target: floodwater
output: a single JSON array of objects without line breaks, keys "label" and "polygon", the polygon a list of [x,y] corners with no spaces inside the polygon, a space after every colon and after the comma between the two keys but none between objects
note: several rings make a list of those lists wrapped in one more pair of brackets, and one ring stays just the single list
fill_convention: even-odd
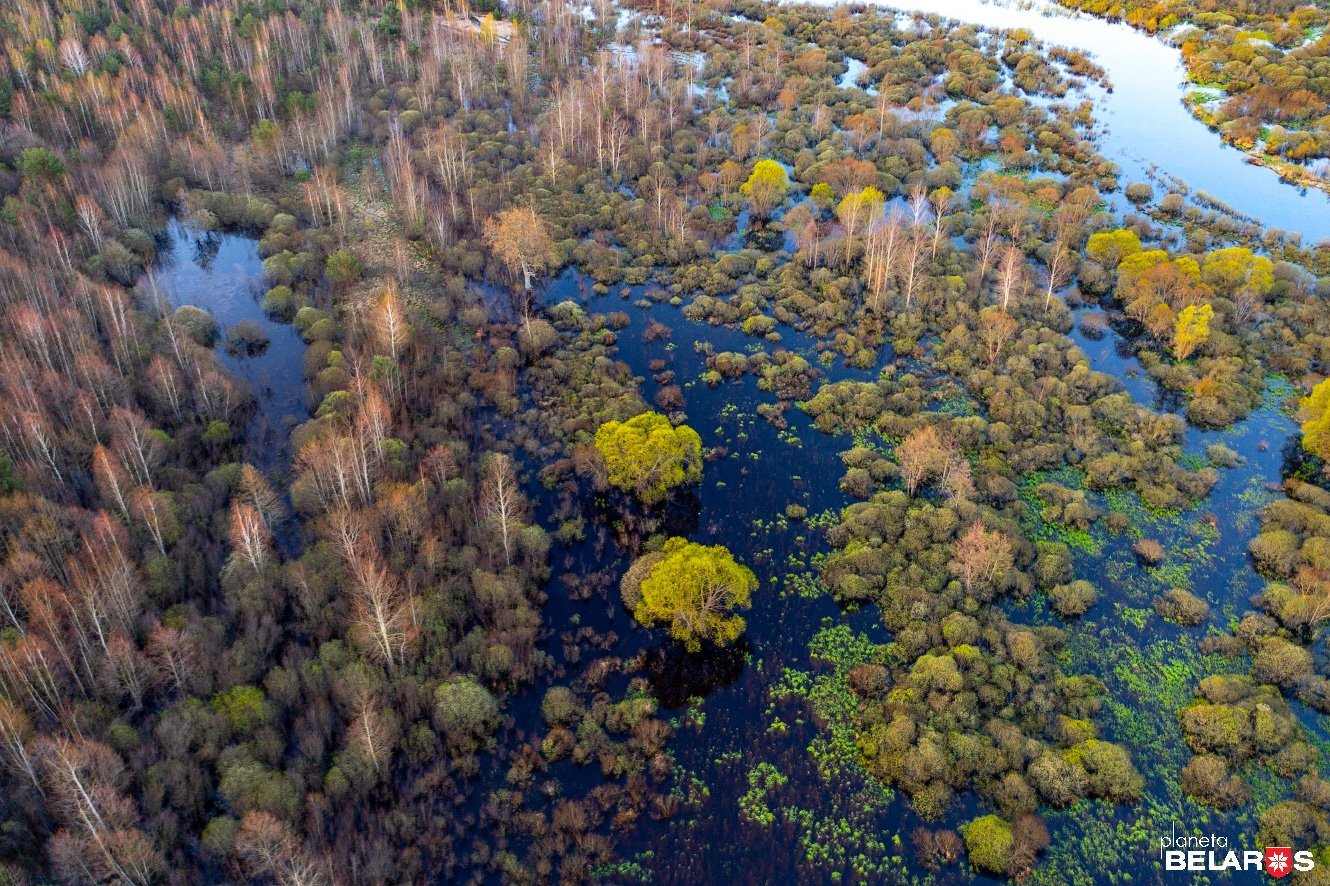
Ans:
[{"label": "floodwater", "polygon": [[987,3],[982,0],[875,0],[879,5],[938,16],[991,29],[1028,29],[1040,42],[1082,50],[1104,68],[1113,87],[1111,93],[1095,87],[1091,91],[1096,117],[1107,129],[1098,149],[1122,168],[1126,181],[1145,181],[1151,167],[1187,183],[1194,194],[1203,193],[1267,227],[1302,234],[1308,243],[1330,238],[1330,195],[1314,189],[1304,191],[1282,182],[1274,171],[1248,164],[1246,154],[1222,142],[1219,136],[1194,117],[1182,102],[1190,89],[1179,51],[1158,39],[1124,25],[1070,12],[1046,0],[1035,0],[1018,8]]},{"label": "floodwater", "polygon": [[[628,659],[647,649],[652,688],[677,728],[669,748],[678,761],[677,795],[690,799],[676,818],[658,822],[645,817],[615,840],[626,866],[601,874],[609,882],[926,882],[909,846],[909,833],[923,822],[858,769],[846,725],[853,711],[836,713],[834,697],[809,706],[831,665],[816,653],[829,642],[887,643],[873,607],[845,613],[815,587],[817,556],[827,548],[816,519],[851,503],[839,487],[842,454],[854,440],[820,433],[796,407],[784,411],[785,430],[758,417],[757,406],[775,401],[750,375],[713,388],[698,380],[705,368],[704,344],[718,352],[784,348],[798,352],[824,373],[813,385],[845,378],[872,380],[876,373],[820,364],[808,338],[782,325],[780,344],[765,343],[731,328],[693,322],[667,303],[641,306],[646,286],[597,294],[581,274],[569,269],[542,293],[546,306],[569,298],[591,312],[627,311],[632,323],[617,333],[620,358],[631,366],[649,403],[658,389],[650,364],[658,360],[684,389],[686,420],[719,457],[707,462],[687,534],[695,541],[728,546],[760,579],[745,637],[731,655],[689,656],[635,624],[619,602],[616,580],[605,595],[573,601],[554,578],[543,618],[552,634],[543,645],[572,676],[579,668],[561,656],[557,635],[576,623],[619,638],[607,653]],[[1293,424],[1275,399],[1224,433],[1189,430],[1185,450],[1194,459],[1219,442],[1242,455],[1243,465],[1223,471],[1213,495],[1183,516],[1140,527],[1172,552],[1171,570],[1145,576],[1130,555],[1130,537],[1096,538],[1094,548],[1078,554],[1077,576],[1095,580],[1102,599],[1081,621],[1063,625],[1037,602],[1010,607],[1013,620],[1062,625],[1070,634],[1067,673],[1096,673],[1107,686],[1103,735],[1126,744],[1147,781],[1146,798],[1137,806],[1048,811],[1055,842],[1035,882],[1104,882],[1106,863],[1118,879],[1157,879],[1151,839],[1169,827],[1169,817],[1202,822],[1246,846],[1256,833],[1251,809],[1216,814],[1167,793],[1166,780],[1186,759],[1174,712],[1178,698],[1155,693],[1171,679],[1184,695],[1215,663],[1197,658],[1194,643],[1207,630],[1223,631],[1260,585],[1246,554],[1260,506],[1272,497]],[[1040,40],[1090,50],[1114,83],[1114,92],[1096,95],[1096,112],[1109,129],[1101,149],[1137,181],[1151,164],[1263,223],[1317,239],[1330,235],[1330,202],[1319,192],[1301,194],[1222,143],[1180,104],[1186,86],[1176,50],[1125,26],[986,5],[975,0],[913,0],[931,12],[990,27],[1028,27]],[[248,446],[257,464],[286,463],[290,426],[306,418],[300,340],[290,327],[268,320],[261,308],[262,268],[253,239],[229,235],[199,235],[175,224],[157,282],[174,304],[195,304],[211,313],[224,329],[246,319],[261,326],[271,343],[255,356],[220,355],[227,368],[252,385],[260,405]],[[1082,332],[1083,310],[1071,335],[1095,368],[1119,379],[1133,399],[1157,409],[1170,408],[1112,325],[1096,338]],[[1148,614],[1151,597],[1179,578],[1213,605],[1209,625],[1185,632]],[[627,567],[626,554],[603,542],[608,527],[589,521],[586,541],[556,548],[551,562],[579,570]],[[599,768],[564,761],[549,772],[569,794],[600,781]],[[510,702],[519,730],[536,729],[539,701],[548,682],[542,680]],[[972,797],[962,797],[940,826],[953,826],[981,812]],[[547,523],[553,501],[532,481],[539,518]],[[671,328],[670,339],[646,341],[642,333],[652,320]],[[842,84],[871,87],[870,77],[851,64]],[[806,521],[782,517],[789,504],[807,509]],[[961,870],[951,867],[936,882],[961,881]]]},{"label": "floodwater", "polygon": [[837,79],[836,85],[841,89],[862,88],[868,96],[875,96],[879,93],[875,85],[864,82],[864,76],[869,70],[867,64],[856,58],[847,56],[845,60],[847,71]]},{"label": "floodwater", "polygon": [[[773,702],[771,691],[788,668],[807,668],[808,643],[821,625],[850,624],[879,643],[889,640],[870,610],[850,616],[824,594],[795,592],[786,577],[826,548],[820,531],[803,521],[781,519],[787,504],[805,507],[810,520],[852,502],[839,488],[841,452],[853,445],[848,439],[821,434],[797,407],[784,411],[790,427],[782,431],[756,414],[757,405],[775,400],[749,375],[712,387],[700,380],[707,358],[697,345],[710,346],[715,353],[790,350],[817,367],[818,384],[844,379],[873,380],[876,371],[849,369],[840,360],[823,367],[808,336],[786,326],[779,327],[780,343],[768,343],[733,328],[688,320],[679,308],[643,299],[651,286],[615,287],[610,293],[595,293],[588,278],[570,269],[549,284],[543,300],[547,306],[570,299],[592,314],[628,313],[631,325],[617,332],[618,354],[642,380],[642,396],[650,403],[659,387],[648,364],[661,360],[684,389],[686,420],[702,437],[703,449],[724,452],[705,464],[690,540],[725,545],[760,579],[751,609],[743,613],[749,627],[733,654],[682,655],[669,640],[636,625],[619,600],[617,577],[630,561],[619,551],[609,598],[573,603],[552,584],[545,619],[556,630],[571,620],[620,635],[613,654],[628,658],[648,648],[653,692],[678,725],[669,747],[679,763],[679,785],[705,785],[706,802],[664,823],[643,819],[621,839],[621,855],[637,860],[656,882],[787,882],[791,872],[802,870],[816,883],[847,864],[841,858],[828,867],[808,866],[805,856],[815,841],[791,823],[758,826],[740,815],[740,797],[751,789],[750,775],[759,763],[772,764],[789,781],[768,799],[773,808],[803,808],[818,821],[850,821],[866,841],[889,840],[901,814],[861,772],[847,768],[835,791],[828,791],[806,747],[825,739],[800,700]],[[571,550],[580,568],[602,568],[609,553],[597,555],[596,535],[606,528],[589,523],[587,540]],[[585,783],[588,773],[564,762],[555,767],[565,784]],[[643,331],[653,320],[671,328],[669,339],[645,341]],[[636,882],[636,876],[612,876],[611,882]],[[540,486],[531,484],[532,497],[541,497]]]},{"label": "floodwater", "polygon": [[[551,558],[561,571],[615,570],[606,594],[574,601],[554,575],[542,617],[549,633],[542,645],[567,673],[542,679],[510,700],[515,737],[540,723],[539,702],[550,682],[568,682],[581,668],[560,649],[559,635],[575,624],[619,637],[607,654],[629,659],[645,650],[651,689],[677,730],[669,746],[678,763],[675,794],[696,801],[665,822],[643,816],[632,830],[615,836],[624,866],[601,873],[608,882],[813,882],[928,882],[913,862],[908,835],[923,822],[859,768],[853,755],[852,708],[837,712],[835,695],[819,697],[833,665],[819,651],[837,643],[887,643],[874,607],[845,612],[816,588],[816,560],[827,549],[817,517],[835,513],[852,501],[838,487],[844,468],[838,456],[855,444],[849,436],[821,434],[798,408],[786,409],[784,430],[757,416],[757,406],[775,401],[751,375],[713,387],[701,381],[708,345],[716,352],[789,349],[818,369],[812,386],[844,379],[871,381],[882,367],[862,371],[820,361],[810,337],[783,325],[780,343],[765,342],[733,328],[691,321],[675,306],[647,299],[648,286],[597,293],[582,274],[568,269],[545,288],[544,305],[571,299],[590,313],[627,312],[631,324],[617,333],[618,354],[642,380],[642,395],[650,402],[659,388],[651,365],[674,372],[684,391],[686,420],[720,456],[707,462],[692,513],[675,530],[703,543],[724,544],[760,578],[744,639],[728,654],[685,655],[660,634],[637,626],[618,600],[617,577],[629,563],[605,524],[589,519],[585,541],[557,547]],[[1062,625],[1081,654],[1063,664],[1067,673],[1093,673],[1103,679],[1110,704],[1100,723],[1104,737],[1126,744],[1147,781],[1147,796],[1138,806],[1046,811],[1055,839],[1040,882],[1099,882],[1103,860],[1138,880],[1155,877],[1149,840],[1170,816],[1202,816],[1204,811],[1164,787],[1186,758],[1173,709],[1148,691],[1183,666],[1188,676],[1172,682],[1184,693],[1217,665],[1196,659],[1194,642],[1208,630],[1223,630],[1260,586],[1245,549],[1258,528],[1255,513],[1272,496],[1282,468],[1280,449],[1294,425],[1274,399],[1243,422],[1223,433],[1189,430],[1185,448],[1194,458],[1219,441],[1245,458],[1243,466],[1224,471],[1212,496],[1179,518],[1140,526],[1177,556],[1160,575],[1145,575],[1131,556],[1131,537],[1096,537],[1096,548],[1078,553],[1077,576],[1094,579],[1103,596],[1083,619],[1063,624],[1038,601],[1009,607],[1014,621]],[[157,280],[175,304],[194,304],[210,312],[224,328],[246,319],[261,325],[272,343],[256,356],[220,355],[229,369],[250,382],[259,398],[260,421],[248,442],[260,464],[285,459],[289,427],[307,417],[301,361],[304,346],[290,327],[266,319],[259,302],[264,276],[254,240],[241,236],[202,236],[175,225]],[[1142,373],[1129,345],[1111,323],[1100,337],[1086,336],[1079,321],[1071,336],[1096,369],[1117,377],[1136,401],[1164,409],[1153,381]],[[1184,632],[1147,614],[1151,597],[1181,574],[1213,607],[1209,626]],[[601,781],[600,767],[563,761],[548,773],[566,796],[576,796]],[[1208,815],[1213,828],[1237,842],[1256,834],[1251,809]],[[961,796],[939,826],[952,827],[984,811],[972,796]],[[538,465],[529,464],[538,519],[549,526],[554,500],[533,478]],[[645,328],[653,320],[670,328],[670,338],[646,341]],[[1087,815],[1105,823],[1114,855],[1105,855],[1104,831],[1089,829]],[[791,504],[807,508],[807,520],[784,519]],[[938,882],[964,881],[960,869],[950,868]],[[484,776],[475,786],[478,800],[491,785]],[[505,767],[498,762],[487,769],[500,779]]]},{"label": "floodwater", "polygon": [[[199,232],[173,220],[165,233],[165,245],[160,249],[158,263],[153,272],[157,288],[174,306],[193,305],[211,314],[220,329],[216,351],[224,367],[235,377],[249,384],[258,406],[247,428],[246,459],[264,469],[284,468],[289,464],[291,427],[308,417],[302,363],[305,346],[293,327],[270,319],[263,310],[264,270],[255,239],[240,234]],[[257,325],[267,337],[267,344],[251,353],[229,351],[225,345],[226,331],[244,320]]]},{"label": "floodwater", "polygon": [[[617,580],[605,596],[575,603],[552,588],[545,618],[554,630],[571,622],[620,636],[612,653],[626,658],[651,649],[653,692],[677,723],[670,747],[679,763],[681,792],[706,799],[667,823],[644,819],[620,839],[620,852],[642,867],[616,871],[611,881],[636,881],[645,869],[653,882],[785,882],[796,872],[804,882],[920,882],[908,835],[922,824],[901,799],[876,785],[855,762],[848,728],[853,709],[838,719],[809,701],[833,666],[817,652],[830,641],[888,642],[873,606],[849,613],[791,575],[815,578],[817,556],[827,548],[816,518],[852,503],[837,485],[845,470],[838,456],[856,443],[850,436],[822,434],[796,407],[784,412],[790,427],[780,431],[756,414],[758,405],[775,401],[750,375],[713,388],[698,380],[707,367],[699,344],[719,352],[790,349],[825,373],[813,386],[843,379],[871,381],[878,371],[821,365],[808,337],[783,325],[777,345],[745,335],[737,329],[691,321],[677,307],[643,298],[651,287],[635,286],[597,294],[584,276],[570,269],[549,284],[545,305],[571,299],[590,313],[627,312],[631,325],[617,332],[618,354],[642,380],[642,394],[649,402],[658,388],[651,365],[674,372],[684,389],[687,422],[725,456],[706,464],[690,539],[726,546],[760,577],[745,637],[733,655],[683,655],[658,634],[637,627],[618,601]],[[1103,736],[1127,745],[1147,782],[1146,799],[1137,806],[1093,805],[1093,812],[1045,810],[1055,839],[1043,882],[1099,882],[1095,864],[1106,860],[1140,880],[1154,875],[1150,838],[1170,815],[1200,817],[1205,810],[1169,792],[1186,755],[1174,712],[1144,690],[1141,677],[1189,695],[1198,679],[1217,669],[1239,667],[1196,656],[1195,643],[1207,630],[1224,631],[1261,585],[1246,554],[1260,507],[1272,498],[1282,470],[1281,446],[1294,429],[1275,398],[1226,432],[1189,431],[1183,449],[1198,460],[1210,444],[1223,443],[1244,457],[1242,466],[1223,471],[1212,495],[1184,514],[1157,520],[1136,509],[1134,533],[1160,540],[1171,553],[1164,568],[1147,571],[1135,564],[1131,535],[1112,537],[1096,529],[1093,548],[1077,552],[1077,577],[1094,580],[1102,599],[1084,618],[1068,623],[1049,613],[1041,600],[1010,606],[1013,621],[1057,625],[1069,632],[1067,673],[1091,673],[1103,680],[1110,704],[1100,723]],[[1158,410],[1169,406],[1115,327],[1088,337],[1078,323],[1071,336],[1096,369],[1119,379],[1133,399]],[[1208,626],[1183,631],[1149,614],[1150,600],[1174,583],[1187,584],[1213,607]],[[629,560],[595,539],[605,528],[592,523],[586,541],[567,550],[579,568],[602,569],[613,556],[616,579]],[[1250,810],[1209,816],[1238,845],[1256,834]],[[1086,814],[1137,836],[1115,841],[1116,856],[1105,856],[1101,833],[1086,829]],[[972,796],[961,796],[938,827],[952,827],[983,812]],[[550,773],[567,785],[590,786],[599,773],[561,762]],[[650,321],[670,327],[669,339],[647,341],[642,334]],[[809,522],[781,519],[790,503],[807,507]],[[513,709],[535,715],[541,689]],[[751,814],[756,797],[773,818],[763,823]],[[939,882],[965,880],[954,867]],[[788,693],[792,685],[813,687],[810,693]],[[1166,681],[1180,668],[1190,676]],[[764,781],[774,771],[784,782]]]}]

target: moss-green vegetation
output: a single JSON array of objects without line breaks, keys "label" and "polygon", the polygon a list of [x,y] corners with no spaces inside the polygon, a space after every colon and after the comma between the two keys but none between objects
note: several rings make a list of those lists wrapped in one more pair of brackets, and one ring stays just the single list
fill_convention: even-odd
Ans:
[{"label": "moss-green vegetation", "polygon": [[[474,20],[414,3],[106,3],[0,8],[0,106],[10,146],[0,152],[0,535],[0,728],[4,803],[0,867],[14,881],[331,880],[344,871],[380,881],[686,880],[701,859],[752,878],[927,883],[981,873],[1078,883],[1105,869],[1140,879],[1152,827],[1168,819],[1232,823],[1263,839],[1309,845],[1327,830],[1319,743],[1300,714],[1330,698],[1318,658],[1330,507],[1318,458],[1296,456],[1282,491],[1247,483],[1210,516],[1204,498],[1244,462],[1276,471],[1243,430],[1198,440],[1187,431],[1260,415],[1271,447],[1288,431],[1270,417],[1309,394],[1327,366],[1326,250],[1271,238],[1264,251],[1172,192],[1145,216],[1111,214],[1119,170],[1096,150],[1094,112],[1078,88],[1103,74],[1080,54],[892,12],[738,2],[623,8],[569,25],[560,6]],[[1097,299],[1178,414],[1137,402],[1072,342],[1076,307]],[[254,238],[254,277],[184,294],[150,279],[170,215],[189,226],[174,261],[203,272],[240,231]],[[238,319],[169,303],[254,291]],[[1256,584],[1229,547],[1260,510]],[[70,775],[86,781],[111,831],[88,825]],[[611,597],[617,583],[637,619],[667,628],[683,649],[633,624]],[[259,360],[292,359],[296,381],[277,390]],[[1290,154],[1308,139],[1270,130],[1269,149]],[[865,66],[857,86],[837,85],[853,58]],[[1126,197],[1144,207],[1153,187],[1134,182]],[[1318,398],[1304,419],[1316,454]]]}]

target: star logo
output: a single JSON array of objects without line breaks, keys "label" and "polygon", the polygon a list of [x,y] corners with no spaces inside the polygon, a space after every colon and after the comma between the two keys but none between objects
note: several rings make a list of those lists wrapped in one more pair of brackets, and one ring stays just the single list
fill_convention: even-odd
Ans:
[{"label": "star logo", "polygon": [[1265,851],[1265,870],[1271,877],[1281,878],[1287,875],[1291,870],[1292,852],[1290,847],[1267,847]]}]

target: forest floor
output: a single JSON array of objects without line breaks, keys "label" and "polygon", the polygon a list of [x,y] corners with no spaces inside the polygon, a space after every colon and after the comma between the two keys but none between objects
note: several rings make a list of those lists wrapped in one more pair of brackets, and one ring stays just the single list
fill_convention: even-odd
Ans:
[{"label": "forest floor", "polygon": [[[370,169],[364,169],[347,190],[348,216],[356,220],[355,251],[365,265],[363,279],[345,299],[343,304],[349,312],[356,313],[367,308],[381,291],[383,278],[388,277],[411,280],[418,274],[427,272],[432,264],[429,248],[422,241],[410,238],[392,204],[391,195]],[[419,307],[429,298],[429,294],[417,286],[405,286],[401,293],[413,307]]]}]

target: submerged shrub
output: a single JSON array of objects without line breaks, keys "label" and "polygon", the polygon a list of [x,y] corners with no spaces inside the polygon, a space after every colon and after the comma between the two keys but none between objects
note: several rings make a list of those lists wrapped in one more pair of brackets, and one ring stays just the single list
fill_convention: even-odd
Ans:
[{"label": "submerged shrub", "polygon": [[960,827],[970,864],[976,869],[991,874],[1005,874],[1012,863],[1015,846],[1011,825],[998,815],[990,814],[974,820]]},{"label": "submerged shrub", "polygon": [[1062,617],[1076,617],[1082,615],[1092,607],[1098,598],[1098,592],[1090,582],[1083,580],[1077,580],[1069,583],[1058,585],[1048,591],[1049,604]]},{"label": "submerged shrub", "polygon": [[440,685],[436,691],[434,713],[435,722],[452,748],[458,752],[469,753],[477,749],[486,736],[498,725],[499,715],[498,703],[488,689],[469,677],[457,677]]},{"label": "submerged shrub", "polygon": [[1165,551],[1161,543],[1153,539],[1139,539],[1133,545],[1133,551],[1142,562],[1150,567],[1162,562],[1165,556]]},{"label": "submerged shrub", "polygon": [[226,337],[226,351],[233,355],[254,356],[265,350],[269,344],[270,340],[265,330],[257,323],[251,320],[241,320],[227,330]]},{"label": "submerged shrub", "polygon": [[183,305],[174,312],[174,320],[182,326],[187,334],[198,344],[203,347],[210,348],[215,344],[219,330],[219,325],[211,315],[202,309],[191,305]]},{"label": "submerged shrub", "polygon": [[548,723],[553,726],[568,726],[576,723],[582,714],[582,710],[576,698],[568,688],[560,686],[552,686],[545,694],[541,707],[542,713]]},{"label": "submerged shrub", "polygon": [[1174,588],[1154,598],[1152,605],[1155,612],[1163,619],[1187,627],[1199,625],[1207,619],[1210,611],[1208,603],[1185,590]]},{"label": "submerged shrub", "polygon": [[273,319],[283,322],[289,322],[295,317],[295,310],[294,295],[290,287],[280,285],[271,288],[264,294],[263,305],[264,312]]}]

